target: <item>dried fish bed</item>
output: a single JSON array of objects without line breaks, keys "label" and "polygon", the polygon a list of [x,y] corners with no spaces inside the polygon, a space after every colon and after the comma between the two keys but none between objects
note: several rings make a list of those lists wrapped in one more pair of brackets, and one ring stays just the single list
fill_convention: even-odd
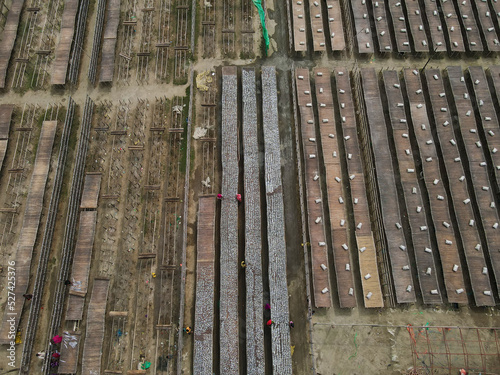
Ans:
[{"label": "dried fish bed", "polygon": [[[486,42],[485,50],[486,49],[491,52],[496,52],[500,51],[500,38],[494,26],[493,18],[488,3],[481,1],[475,1],[474,3],[477,10],[478,17],[477,21]],[[492,3],[496,3],[494,0]]]},{"label": "dried fish bed", "polygon": [[124,16],[122,20],[121,38],[122,42],[118,56],[118,81],[123,81],[128,82],[130,75],[129,73],[130,69],[130,64],[133,58],[134,39],[135,39],[137,24],[137,18],[136,9],[138,0],[127,0],[124,11]]},{"label": "dried fish bed", "polygon": [[247,265],[245,269],[246,291],[246,336],[247,374],[261,374],[265,372],[264,340],[264,324],[262,311],[263,301],[262,257],[261,210],[259,174],[259,151],[258,140],[256,86],[254,69],[242,69],[243,107],[243,142],[244,164],[244,188],[245,210],[245,261]]},{"label": "dried fish bed", "polygon": [[[429,45],[423,20],[423,12],[418,1],[409,0],[404,2],[406,7],[408,23],[410,28],[410,32],[413,42],[413,47],[414,51],[418,53],[422,53],[429,52]],[[395,0],[390,0],[392,6]],[[397,27],[393,32],[398,33]],[[431,30],[431,37],[433,33]],[[397,0],[395,5],[396,7]]]},{"label": "dried fish bed", "polygon": [[312,31],[313,51],[317,52],[326,50],[325,37],[323,29],[322,1],[313,0],[309,2],[309,10],[311,27]]},{"label": "dried fish bed", "polygon": [[342,16],[342,10],[341,5],[339,0],[326,0],[328,20],[329,30],[329,36],[331,44],[332,51],[344,51],[346,48],[346,44],[344,32],[344,22]]},{"label": "dried fish bed", "polygon": [[[438,52],[443,52],[447,51],[447,48],[445,39],[445,35],[443,31],[443,27],[438,9],[438,5],[436,0],[424,0],[424,5],[426,17],[428,25],[427,24],[430,33],[432,46],[431,45],[431,50]],[[408,4],[406,8],[411,8]]]},{"label": "dried fish bed", "polygon": [[[385,8],[385,0],[371,0],[373,13],[372,12],[372,16],[374,20],[378,43],[379,49],[379,53],[388,53],[392,52],[393,48],[391,39],[391,35],[388,24],[387,15]],[[408,45],[408,51],[412,51],[411,50]]]},{"label": "dried fish bed", "polygon": [[235,4],[234,0],[222,0],[223,4],[222,36],[222,53],[223,57],[232,57],[235,53],[235,18],[234,20],[235,12]]},{"label": "dried fish bed", "polygon": [[[347,156],[347,171],[349,176],[353,175],[358,176],[350,181],[351,196],[353,207],[354,223],[370,223],[371,219],[369,211],[369,203],[363,167],[363,163],[360,150],[362,146],[361,140],[358,136],[358,131],[353,98],[351,88],[350,73],[347,69],[339,67],[334,72],[336,82],[337,98],[340,109],[340,117],[343,122],[342,127],[342,132],[337,139],[339,149],[345,150],[344,154]],[[373,275],[368,279],[361,277],[364,307],[370,308],[383,307],[384,303],[382,295],[374,236],[370,225],[364,225],[355,231],[357,250],[364,249],[358,253],[359,268],[361,275]],[[368,294],[372,297],[367,298]]]},{"label": "dried fish bed", "polygon": [[[361,72],[363,90],[371,141],[381,209],[385,232],[386,242],[392,268],[392,274],[398,303],[407,303],[416,301],[414,286],[411,275],[411,270],[405,270],[404,267],[409,265],[409,259],[407,249],[408,245],[404,236],[401,226],[402,221],[397,196],[394,174],[391,161],[392,157],[389,147],[389,142],[379,87],[377,74],[374,69],[365,68]],[[395,121],[391,118],[393,126]],[[411,168],[403,168],[406,170]]]},{"label": "dried fish bed", "polygon": [[160,20],[158,24],[156,51],[155,76],[156,80],[167,80],[169,73],[169,51],[171,46],[170,39],[171,34],[170,29],[171,0],[161,0],[159,8],[159,16]]},{"label": "dried fish bed", "polygon": [[[398,161],[400,181],[402,186],[403,196],[409,220],[411,236],[416,263],[417,275],[424,303],[429,304],[442,303],[437,277],[437,270],[432,252],[428,253],[426,249],[432,249],[430,234],[429,230],[430,224],[427,220],[425,201],[419,186],[416,165],[410,143],[409,129],[405,112],[405,102],[401,91],[398,71],[383,71],[383,78],[391,122],[389,128],[395,143],[396,157]],[[431,163],[438,167],[438,159],[427,156],[423,161],[425,169]],[[385,232],[398,231],[401,236],[403,235],[402,229],[388,225]],[[430,137],[430,127],[419,123],[418,125],[423,132]],[[410,272],[412,262],[407,264]]]},{"label": "dried fish bed", "polygon": [[304,6],[303,1],[298,0],[288,0],[292,2],[293,24],[293,28],[294,50],[297,52],[302,52],[307,51],[307,36],[305,16],[305,10]]},{"label": "dried fish bed", "polygon": [[138,58],[138,65],[136,75],[136,79],[139,84],[148,82],[149,74],[149,63],[151,52],[150,50],[152,45],[153,21],[155,13],[154,2],[153,0],[145,0],[143,9],[141,10],[142,14],[142,26]]},{"label": "dried fish bed", "polygon": [[[39,141],[27,196],[22,225],[18,239],[13,255],[14,255],[16,268],[16,278],[11,292],[15,294],[13,298],[19,302],[10,307],[5,308],[0,331],[0,343],[5,344],[10,343],[10,329],[17,329],[21,317],[24,304],[23,294],[27,293],[30,277],[30,272],[36,239],[39,229],[42,215],[43,199],[46,187],[55,135],[57,127],[57,121],[44,121],[42,124]],[[13,284],[9,282],[11,288]]]},{"label": "dried fish bed", "polygon": [[[413,126],[412,136],[416,138],[419,154],[422,161],[432,157],[432,162],[422,163],[423,178],[429,197],[430,213],[433,219],[436,239],[444,281],[448,302],[455,302],[456,290],[465,287],[462,272],[453,272],[453,267],[460,264],[460,257],[457,242],[459,234],[455,232],[451,217],[452,207],[449,206],[447,193],[444,182],[445,174],[442,174],[438,164],[442,161],[432,137],[432,123],[428,117],[424,94],[419,72],[411,69],[404,69],[404,77],[410,108],[410,113]],[[414,240],[414,250],[417,257],[422,251],[427,251]],[[429,291],[422,290],[424,301],[434,297],[429,297]],[[430,256],[434,255],[433,248],[428,248],[433,252],[426,254]],[[457,300],[463,303],[463,296]],[[433,298],[441,298],[438,294]],[[445,199],[435,199],[439,196]],[[447,239],[453,242],[447,244]]]},{"label": "dried fish bed", "polygon": [[[409,37],[413,32],[414,28],[412,27],[408,30],[405,22],[406,18],[404,12],[403,13],[402,1],[398,0],[387,0],[389,9],[391,15],[392,21],[392,30],[395,36],[396,44],[396,50],[400,53],[404,53],[411,52],[410,40]],[[415,3],[418,8],[418,2],[412,1],[410,2]],[[409,15],[415,15],[415,11],[414,13]],[[377,5],[378,1],[374,4]],[[418,18],[419,14],[416,15]],[[418,31],[418,25],[417,28]]]},{"label": "dried fish bed", "polygon": [[106,11],[106,6],[107,0],[98,0],[97,7],[96,21],[95,22],[93,43],[92,48],[89,66],[88,75],[89,80],[93,85],[95,82],[97,71],[97,67],[99,56],[101,50],[103,27],[104,29],[104,22]]},{"label": "dried fish bed", "polygon": [[[30,10],[25,9],[25,12],[29,12],[28,20],[22,32],[18,56],[15,60],[14,77],[11,86],[13,88],[19,88],[23,86],[25,73],[31,56],[32,48],[36,42],[37,33],[36,33],[38,17],[42,13],[40,9],[43,2],[40,0],[31,0],[31,1],[28,7]],[[33,9],[39,9],[36,11]]]},{"label": "dried fish bed", "polygon": [[255,31],[253,25],[253,20],[255,16],[255,7],[252,0],[242,0],[241,9],[241,26],[242,48],[241,52],[245,55],[249,57],[254,57],[254,37]]},{"label": "dried fish bed", "polygon": [[60,31],[61,22],[61,18],[58,13],[60,7],[63,7],[63,14],[74,9],[73,4],[70,6],[63,5],[64,1],[62,0],[57,0],[49,3],[49,7],[47,12],[47,16],[45,19],[40,36],[37,53],[37,57],[31,82],[30,83],[31,87],[42,87],[44,83],[46,74],[48,73],[48,63],[54,59],[53,55],[55,51],[57,35]]},{"label": "dried fish bed", "polygon": [[462,37],[462,32],[460,24],[452,1],[444,0],[439,0],[439,4],[441,5],[441,10],[444,16],[445,24],[447,31],[448,36],[447,37],[449,45],[451,49],[450,52],[464,52],[466,51]]},{"label": "dried fish bed", "polygon": [[354,37],[357,41],[357,53],[362,54],[373,54],[374,50],[371,32],[370,20],[368,14],[369,14],[368,9],[366,4],[366,0],[350,0],[351,9],[354,19]]},{"label": "dried fish bed", "polygon": [[315,307],[331,307],[332,303],[329,269],[324,267],[328,264],[328,249],[326,244],[325,223],[323,208],[323,204],[319,204],[315,201],[322,198],[321,181],[319,170],[318,151],[316,144],[315,118],[313,108],[309,72],[307,69],[295,69],[295,75],[297,94],[297,99],[300,116],[301,137],[303,154],[305,183],[305,192],[307,203],[308,232],[311,251],[314,300]]},{"label": "dried fish bed", "polygon": [[276,69],[272,66],[264,66],[262,70],[262,103],[264,138],[265,160],[265,176],[267,211],[268,246],[269,266],[269,281],[271,312],[271,318],[274,323],[271,329],[271,339],[273,374],[292,375],[292,365],[290,339],[288,290],[287,286],[285,228],[283,196],[283,189],[281,175],[280,143],[278,123],[278,98],[276,76]]},{"label": "dried fish bed", "polygon": [[[462,1],[457,3],[457,5],[459,10],[459,14],[465,29],[465,33],[466,37],[465,41],[467,49],[472,52],[483,52],[483,46],[480,35],[477,23],[473,12],[472,7],[471,1]],[[480,0],[474,3],[479,3],[482,1]]]},{"label": "dried fish bed", "polygon": [[[2,33],[2,40],[0,62],[0,88],[5,88],[6,82],[7,69],[11,58],[17,35],[22,9],[24,4],[24,0],[20,0],[13,3],[7,15]],[[3,10],[3,4],[2,6],[2,12]]]},{"label": "dried fish bed", "polygon": [[[446,69],[453,94],[455,109],[458,116],[458,123],[464,148],[461,149],[462,154],[469,163],[465,169],[468,176],[468,168],[470,171],[470,178],[473,184],[474,192],[470,192],[471,198],[476,200],[479,208],[480,217],[487,242],[483,244],[483,248],[489,255],[492,265],[497,287],[500,287],[500,252],[497,251],[500,245],[499,230],[500,220],[498,214],[493,193],[486,166],[486,162],[482,144],[479,137],[477,124],[472,104],[461,67],[453,66]],[[477,265],[468,265],[476,272],[482,272],[484,277],[486,264],[483,264],[478,261]],[[492,293],[489,284],[484,283],[482,291],[485,295],[488,292]],[[483,117],[482,122],[490,122]],[[474,80],[473,85],[481,83]],[[487,268],[486,273],[491,272]],[[460,138],[459,133],[456,138]]]},{"label": "dried fish bed", "polygon": [[216,10],[215,3],[205,2],[203,7],[202,24],[202,28],[203,42],[202,46],[203,52],[202,54],[203,58],[211,58],[215,57],[216,45]]},{"label": "dried fish bed", "polygon": [[[197,229],[197,254],[195,312],[193,365],[194,373],[202,375],[213,375],[213,343],[215,276],[215,208],[216,197],[212,195],[213,196],[200,196],[199,201]],[[262,302],[258,307],[262,308]]]},{"label": "dried fish bed", "polygon": [[500,181],[500,153],[496,152],[500,149],[500,128],[499,121],[492,96],[492,91],[495,92],[494,88],[490,91],[486,75],[482,67],[478,66],[468,67],[469,79],[475,84],[471,85],[473,90],[475,101],[476,114],[478,112],[481,119],[478,129],[483,135],[481,138],[487,149],[488,160],[490,176],[494,174],[493,183],[495,191],[499,191]]},{"label": "dried fish bed", "polygon": [[[489,286],[489,278],[481,273],[485,263],[480,243],[480,239],[471,204],[464,204],[470,197],[467,189],[464,169],[458,148],[451,141],[455,142],[455,135],[452,126],[452,118],[448,107],[449,105],[440,71],[436,69],[429,69],[425,74],[428,92],[438,138],[436,139],[443,155],[443,160],[447,176],[454,210],[458,224],[455,232],[456,236],[460,236],[462,240],[466,261],[469,266],[469,273],[475,301],[477,306],[492,305],[494,299],[483,294],[484,289]],[[464,294],[465,286],[455,289],[455,293],[448,295],[448,301],[458,303],[467,303],[467,298]],[[452,238],[444,239],[446,245],[453,246],[455,243]],[[479,244],[481,252],[475,249]],[[443,272],[450,272],[450,269],[443,269]],[[429,199],[442,199],[437,196]]]},{"label": "dried fish bed", "polygon": [[347,219],[349,215],[347,204],[344,204],[342,197],[347,197],[344,193],[349,186],[349,182],[341,177],[348,175],[347,171],[343,171],[340,155],[339,145],[340,141],[337,134],[331,83],[331,75],[328,69],[316,68],[314,72],[317,104],[318,102],[319,130],[320,137],[318,139],[321,145],[323,164],[324,162],[328,203],[333,250],[333,255],[339,300],[341,308],[351,308],[356,307],[356,298],[354,294],[354,271],[351,266],[353,263],[349,252],[345,247],[354,249],[355,245],[351,244],[349,240]]},{"label": "dried fish bed", "polygon": [[238,177],[239,173],[237,152],[238,144],[238,131],[237,104],[238,98],[237,67],[231,66],[222,68],[222,125],[221,129],[222,141],[221,157],[222,165],[222,183],[221,190],[223,197],[221,204],[220,236],[220,373],[237,373],[239,368],[239,340],[238,307],[238,203],[235,197],[238,192]]},{"label": "dried fish bed", "polygon": [[177,20],[176,35],[174,70],[174,79],[184,79],[187,75],[188,61],[187,63],[188,41],[189,19],[190,6],[188,0],[178,0],[176,4],[177,15],[176,20]]}]

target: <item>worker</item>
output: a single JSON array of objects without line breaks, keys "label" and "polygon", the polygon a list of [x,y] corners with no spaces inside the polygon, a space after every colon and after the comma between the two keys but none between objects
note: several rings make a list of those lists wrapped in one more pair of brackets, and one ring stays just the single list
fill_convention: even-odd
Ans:
[{"label": "worker", "polygon": [[57,351],[55,351],[52,355],[53,358],[58,359],[60,357],[60,353]]},{"label": "worker", "polygon": [[269,319],[266,324],[268,326],[270,326],[275,323],[270,319]]},{"label": "worker", "polygon": [[265,306],[265,310],[270,310],[271,308],[270,304],[268,303],[266,303]]},{"label": "worker", "polygon": [[152,277],[155,278],[156,278],[156,273],[154,272],[152,272]]},{"label": "worker", "polygon": [[244,268],[242,269],[246,268],[247,265],[246,264],[244,260],[242,261],[241,262],[241,268]]},{"label": "worker", "polygon": [[465,369],[460,369],[459,372],[460,375],[467,375],[467,373]]},{"label": "worker", "polygon": [[218,193],[220,194],[217,194],[217,199],[220,200],[223,198],[222,194]]},{"label": "worker", "polygon": [[190,335],[192,331],[191,327],[187,326],[189,327],[186,327],[186,332],[189,336]]},{"label": "worker", "polygon": [[32,299],[33,295],[31,294],[23,294],[23,296],[27,301],[28,299],[28,301]]},{"label": "worker", "polygon": [[236,200],[241,203],[242,201],[242,199],[241,194],[236,194]]},{"label": "worker", "polygon": [[295,322],[291,321],[289,323],[290,328],[294,328],[294,323]]},{"label": "worker", "polygon": [[65,280],[64,284],[66,285],[64,286],[72,285],[72,282],[69,280]]},{"label": "worker", "polygon": [[38,358],[43,360],[45,357],[45,352],[43,351],[39,351],[41,352],[36,353],[36,357],[38,357]]}]

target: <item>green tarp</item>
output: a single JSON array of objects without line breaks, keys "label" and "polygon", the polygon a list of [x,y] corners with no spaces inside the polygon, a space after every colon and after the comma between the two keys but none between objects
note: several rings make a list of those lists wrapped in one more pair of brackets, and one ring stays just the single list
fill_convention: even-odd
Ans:
[{"label": "green tarp", "polygon": [[261,0],[252,0],[255,6],[257,7],[262,26],[263,32],[263,37],[265,42],[266,48],[266,55],[269,48],[269,44],[270,44],[268,32],[265,23],[265,13],[263,9]]}]

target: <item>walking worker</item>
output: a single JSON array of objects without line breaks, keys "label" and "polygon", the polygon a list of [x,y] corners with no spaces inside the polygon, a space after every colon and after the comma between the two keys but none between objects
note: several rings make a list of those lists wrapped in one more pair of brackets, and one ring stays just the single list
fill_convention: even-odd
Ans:
[{"label": "walking worker", "polygon": [[265,306],[265,310],[270,310],[271,308],[270,304],[268,303],[266,303]]},{"label": "walking worker", "polygon": [[189,327],[186,327],[186,332],[189,336],[192,332],[192,331],[191,327],[187,326]]},{"label": "walking worker", "polygon": [[38,357],[38,358],[43,360],[45,357],[45,352],[43,351],[39,351],[41,352],[36,353],[36,357]]},{"label": "walking worker", "polygon": [[266,324],[268,326],[270,326],[274,324],[274,322],[270,319],[269,319]]},{"label": "walking worker", "polygon": [[289,323],[290,328],[294,328],[294,323],[295,322],[291,321]]},{"label": "walking worker", "polygon": [[241,203],[242,202],[242,198],[241,194],[236,194],[236,200]]},{"label": "walking worker", "polygon": [[241,264],[241,268],[244,268],[242,269],[246,268],[247,265],[246,264],[244,260],[242,261],[241,262],[240,266]]},{"label": "walking worker", "polygon": [[222,194],[218,193],[220,194],[217,194],[217,199],[220,200],[223,198]]}]

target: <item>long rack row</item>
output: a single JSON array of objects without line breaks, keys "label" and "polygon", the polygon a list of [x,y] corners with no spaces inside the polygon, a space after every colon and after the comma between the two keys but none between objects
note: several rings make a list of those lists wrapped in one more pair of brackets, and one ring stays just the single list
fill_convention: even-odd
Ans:
[{"label": "long rack row", "polygon": [[347,219],[349,215],[348,204],[343,202],[349,185],[348,179],[343,177],[348,174],[341,162],[340,154],[341,140],[337,133],[331,82],[331,75],[328,69],[314,69],[316,98],[318,111],[319,124],[319,133],[318,142],[321,146],[323,163],[325,167],[326,193],[329,211],[331,228],[332,246],[339,299],[341,308],[351,308],[356,306],[356,298],[354,292],[354,273],[351,269],[352,258],[346,248],[355,248],[349,241],[348,230],[349,225]]}]

